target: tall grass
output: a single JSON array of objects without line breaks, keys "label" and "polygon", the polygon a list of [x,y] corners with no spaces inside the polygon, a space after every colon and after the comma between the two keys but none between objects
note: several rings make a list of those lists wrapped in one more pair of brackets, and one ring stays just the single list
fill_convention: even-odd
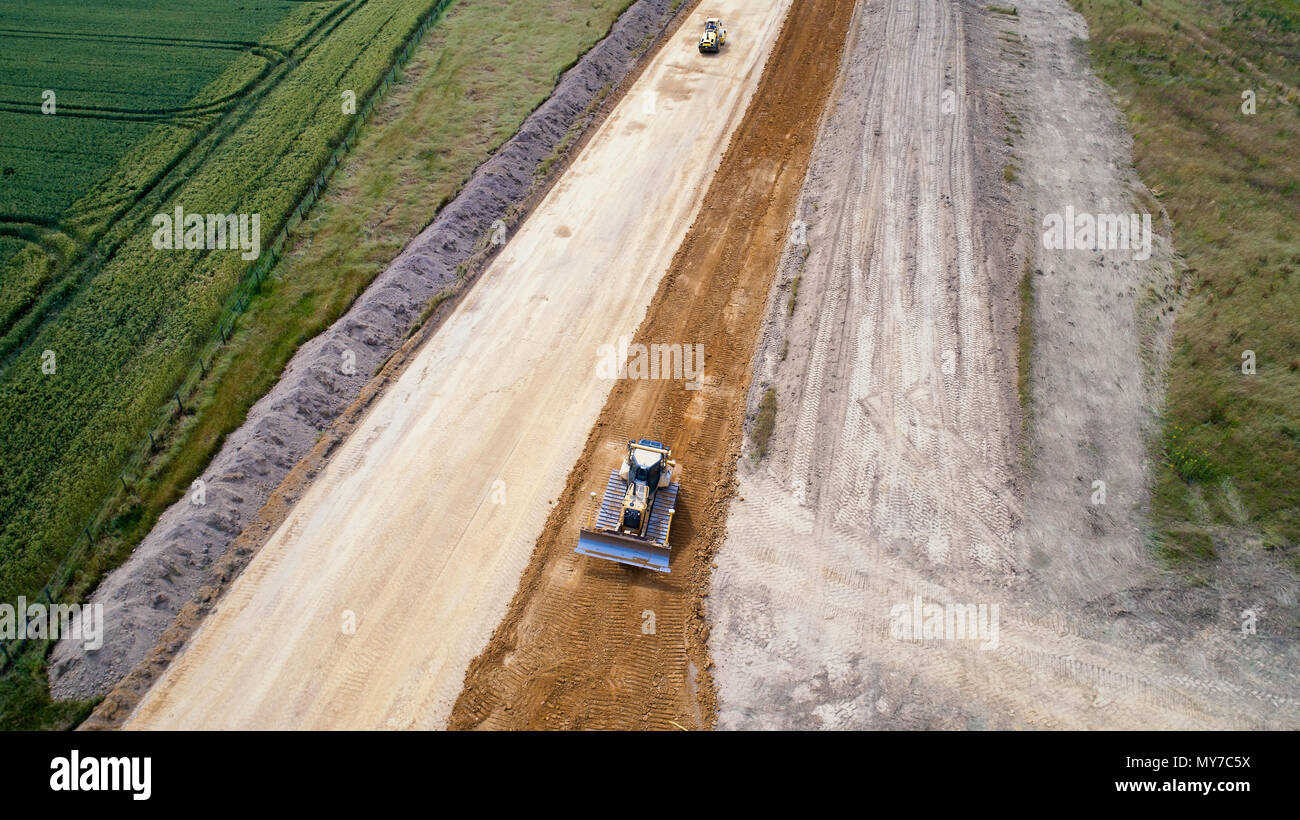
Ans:
[{"label": "tall grass", "polygon": [[[1300,103],[1295,90],[1300,81],[1300,6],[1281,0],[1234,3],[1205,0],[1071,0],[1090,23],[1092,61],[1116,92],[1133,132],[1136,167],[1173,216],[1175,245],[1187,262],[1187,298],[1175,328],[1160,466],[1156,475],[1154,510],[1165,554],[1173,560],[1212,560],[1214,538],[1238,538],[1287,552],[1293,565],[1300,554],[1300,297]],[[1243,367],[1253,354],[1255,372]]]}]

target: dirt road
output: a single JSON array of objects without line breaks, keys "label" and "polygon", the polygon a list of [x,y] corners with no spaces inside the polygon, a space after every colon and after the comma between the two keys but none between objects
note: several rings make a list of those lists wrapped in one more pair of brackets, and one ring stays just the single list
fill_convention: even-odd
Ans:
[{"label": "dirt road", "polygon": [[[1136,290],[1167,262],[1111,253],[1047,254],[1038,246],[1038,219],[1069,204],[1089,212],[1127,211],[1132,177],[1118,116],[1075,41],[1087,31],[1062,0],[1020,2],[1015,16],[961,0],[880,0],[859,5],[835,105],[819,140],[799,211],[808,224],[808,255],[789,253],[765,323],[750,406],[771,386],[778,402],[770,455],[756,466],[744,457],[708,602],[720,728],[1136,728],[1293,727],[1299,723],[1294,655],[1257,636],[1240,636],[1236,617],[1204,619],[1186,599],[1161,597],[1138,618],[1133,602],[1156,569],[1135,545],[1142,481],[1142,374]],[[1018,449],[1016,293],[1025,254],[1051,277],[1036,306],[1042,343],[1036,350],[1030,463],[1043,469],[1022,471]],[[1116,494],[1100,512],[1090,502],[1092,478],[1110,478]],[[787,301],[798,276],[798,297],[792,314]],[[1177,626],[1197,615],[1195,630]]]},{"label": "dirt road", "polygon": [[[703,388],[692,392],[680,381],[621,379],[610,396],[502,624],[485,652],[472,663],[451,721],[452,728],[624,728],[689,729],[713,725],[714,695],[704,644],[703,604],[713,551],[719,543],[739,446],[750,363],[770,281],[783,249],[825,101],[837,70],[853,4],[828,0],[796,1],[751,107],[711,185],[705,205],[675,259],[636,338],[646,344],[703,344],[706,364]],[[628,438],[651,436],[669,443],[682,469],[681,491],[672,533],[672,574],[661,576],[573,554],[576,531],[586,518],[588,494],[603,488],[604,477],[619,461]]]},{"label": "dirt road", "polygon": [[719,0],[702,5],[695,17],[720,14],[728,24],[732,44],[717,58],[699,56],[694,19],[670,38],[564,175],[444,324],[336,455],[131,716],[129,728],[435,728],[445,725],[469,663],[499,624],[538,538],[613,384],[595,377],[601,345],[633,334],[701,203],[704,189],[745,111],[790,0]]}]

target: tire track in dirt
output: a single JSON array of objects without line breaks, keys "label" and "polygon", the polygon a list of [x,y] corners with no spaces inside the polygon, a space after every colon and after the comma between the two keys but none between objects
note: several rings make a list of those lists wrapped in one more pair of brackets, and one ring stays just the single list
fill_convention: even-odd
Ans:
[{"label": "tire track in dirt", "polygon": [[[510,609],[482,654],[471,664],[450,721],[451,728],[699,728],[713,725],[715,700],[703,618],[713,553],[721,540],[741,439],[751,360],[771,278],[781,256],[825,101],[835,81],[853,4],[831,0],[796,0],[765,68],[759,88],[712,181],[705,204],[678,251],[634,340],[646,344],[705,344],[703,388],[689,392],[681,382],[624,379],[616,383],[540,539]],[[608,468],[617,464],[627,439],[654,436],[669,443],[681,467],[682,502],[674,519],[672,573],[665,577],[573,554],[578,529],[586,519],[588,494],[600,490]],[[652,611],[654,634],[642,631]]]}]

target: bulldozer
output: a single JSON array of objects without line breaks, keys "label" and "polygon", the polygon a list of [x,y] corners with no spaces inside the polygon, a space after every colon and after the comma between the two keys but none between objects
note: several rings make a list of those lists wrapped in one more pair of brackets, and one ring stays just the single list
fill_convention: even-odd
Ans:
[{"label": "bulldozer", "polygon": [[670,447],[648,438],[628,442],[627,453],[618,470],[611,471],[602,496],[592,493],[587,525],[580,530],[576,553],[668,574],[670,549],[668,538],[679,489],[677,463],[672,459]]},{"label": "bulldozer", "polygon": [[710,18],[706,20],[704,31],[699,43],[699,52],[704,53],[717,53],[726,42],[727,32],[718,18]]}]

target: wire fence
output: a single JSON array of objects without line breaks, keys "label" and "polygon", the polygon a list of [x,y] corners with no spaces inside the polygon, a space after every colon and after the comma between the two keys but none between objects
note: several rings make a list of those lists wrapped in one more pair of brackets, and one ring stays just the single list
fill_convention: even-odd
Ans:
[{"label": "wire fence", "polygon": [[[111,515],[144,471],[152,456],[168,443],[168,435],[177,429],[172,422],[186,411],[186,399],[192,400],[211,370],[218,353],[231,339],[239,321],[267,277],[279,262],[290,236],[308,214],[341,161],[352,149],[368,117],[383,99],[432,26],[438,21],[452,0],[440,0],[425,16],[409,37],[385,76],[372,87],[361,102],[348,130],[329,155],[321,163],[314,181],[301,196],[293,210],[285,218],[273,241],[250,267],[220,315],[216,333],[207,343],[200,345],[196,362],[179,381],[167,406],[160,409],[161,422],[147,431],[147,438],[128,456],[120,473],[118,485],[109,493],[85,526],[35,599],[49,607],[66,592],[81,561],[93,547]],[[0,640],[0,672],[6,672],[28,641],[24,635]]]}]

